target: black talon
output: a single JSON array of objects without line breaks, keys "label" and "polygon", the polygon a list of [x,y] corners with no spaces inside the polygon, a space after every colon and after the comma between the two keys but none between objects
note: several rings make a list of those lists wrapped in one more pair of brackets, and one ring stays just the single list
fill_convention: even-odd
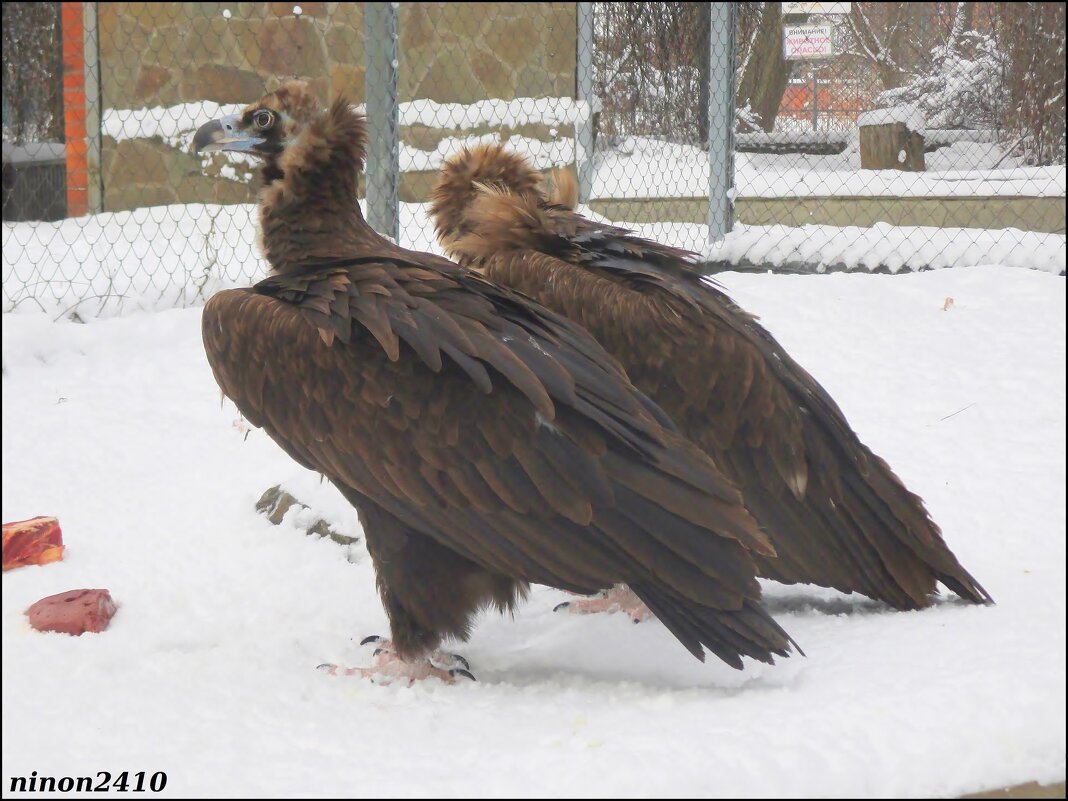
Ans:
[{"label": "black talon", "polygon": [[316,669],[319,670],[327,671],[331,669],[336,669],[337,665],[330,663],[323,663],[318,665],[317,665]]},{"label": "black talon", "polygon": [[372,635],[365,638],[360,642],[360,646],[375,642],[381,641],[383,638],[378,635]]},{"label": "black talon", "polygon": [[450,654],[451,657],[461,663],[465,669],[470,670],[470,666],[469,662],[465,658],[460,655],[456,654]]},{"label": "black talon", "polygon": [[463,676],[473,681],[476,681],[475,676],[467,670],[457,668],[449,670],[449,675],[452,677]]},{"label": "black talon", "polygon": [[565,601],[557,605],[553,609],[553,611],[556,612],[566,608],[570,606],[570,602]]}]

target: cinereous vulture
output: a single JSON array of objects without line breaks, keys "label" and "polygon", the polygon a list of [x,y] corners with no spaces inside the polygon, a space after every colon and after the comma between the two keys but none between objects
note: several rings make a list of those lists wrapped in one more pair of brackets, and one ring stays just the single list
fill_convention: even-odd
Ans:
[{"label": "cinereous vulture", "polygon": [[330,479],[358,510],[392,633],[372,668],[348,672],[408,678],[451,675],[430,665],[443,638],[465,638],[479,608],[512,609],[532,581],[584,594],[625,581],[691,653],[703,660],[703,645],[737,669],[746,655],[765,662],[788,654],[792,641],[762,607],[753,557],[774,554],[766,538],[744,507],[739,493],[703,453],[675,432],[668,417],[630,384],[621,368],[585,331],[565,318],[444,258],[400,248],[368,227],[357,204],[357,175],[365,159],[365,120],[341,98],[323,110],[305,83],[288,82],[239,114],[205,124],[195,134],[194,149],[254,154],[263,160],[259,208],[263,249],[272,274],[251,288],[218,292],[204,307],[202,339],[218,384],[251,424],[262,428],[298,463]]},{"label": "cinereous vulture", "polygon": [[825,389],[748,313],[735,304],[719,286],[696,275],[691,253],[640,238],[626,230],[592,221],[575,212],[574,178],[564,182],[564,200],[543,190],[542,176],[522,157],[494,144],[460,152],[444,164],[431,207],[440,243],[451,257],[501,284],[520,291],[585,327],[623,366],[634,383],[675,419],[680,431],[709,454],[717,466],[741,489],[746,506],[772,540],[777,556],[757,555],[759,575],[786,583],[810,583],[863,594],[904,610],[929,605],[939,580],[969,602],[986,603],[992,598],[957,561],[919,498],[908,490],[885,462],[862,443]]}]

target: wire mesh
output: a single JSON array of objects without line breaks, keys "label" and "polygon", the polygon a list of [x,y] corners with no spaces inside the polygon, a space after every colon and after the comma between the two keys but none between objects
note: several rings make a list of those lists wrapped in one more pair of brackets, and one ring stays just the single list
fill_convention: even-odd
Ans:
[{"label": "wire mesh", "polygon": [[401,242],[406,246],[426,250],[439,250],[425,206],[444,160],[469,147],[488,142],[499,142],[524,155],[537,169],[548,172],[557,167],[574,168],[576,153],[576,125],[586,104],[576,99],[576,40],[579,3],[400,3],[398,10],[399,35],[400,161]]},{"label": "wire mesh", "polygon": [[469,145],[499,140],[546,172],[556,167],[577,171],[583,211],[699,252],[710,270],[918,269],[997,262],[1063,272],[1065,261],[1064,4],[1053,3],[534,3],[4,3],[4,125],[3,311],[33,309],[84,316],[198,303],[223,286],[246,284],[267,272],[256,245],[256,164],[227,154],[191,155],[188,145],[199,124],[243,107],[291,76],[306,79],[324,101],[341,92],[368,111],[372,164],[360,187],[368,218],[406,246],[440,252],[425,206],[443,160]]}]

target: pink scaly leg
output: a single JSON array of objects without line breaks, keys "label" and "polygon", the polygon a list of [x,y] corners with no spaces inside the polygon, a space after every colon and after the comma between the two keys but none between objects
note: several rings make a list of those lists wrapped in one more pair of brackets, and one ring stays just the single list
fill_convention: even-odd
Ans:
[{"label": "pink scaly leg", "polygon": [[652,613],[644,603],[625,585],[620,584],[607,591],[603,591],[594,597],[581,600],[561,603],[555,607],[554,612],[566,608],[569,613],[582,614],[610,613],[622,611],[628,614],[634,623],[639,623],[654,617]]},{"label": "pink scaly leg", "polygon": [[463,657],[437,650],[424,657],[406,661],[392,651],[392,641],[376,636],[364,638],[360,645],[375,643],[374,661],[370,668],[344,668],[331,664],[322,664],[317,667],[330,675],[357,676],[370,679],[374,683],[387,685],[400,681],[405,682],[410,686],[416,682],[430,678],[436,678],[448,684],[455,683],[457,677],[474,678],[469,669],[469,665]]}]

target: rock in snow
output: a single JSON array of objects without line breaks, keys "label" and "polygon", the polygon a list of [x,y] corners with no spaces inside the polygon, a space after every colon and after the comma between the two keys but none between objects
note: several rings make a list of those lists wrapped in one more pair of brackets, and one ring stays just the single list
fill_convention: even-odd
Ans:
[{"label": "rock in snow", "polygon": [[[275,525],[279,525],[288,511],[295,505],[303,509],[309,509],[308,505],[301,502],[288,492],[282,489],[280,485],[275,485],[265,491],[256,505],[256,511],[267,516],[268,520]],[[359,537],[351,537],[335,531],[333,527],[322,518],[318,518],[304,527],[308,535],[314,535],[320,537],[328,537],[335,542],[341,545],[349,545],[359,542]]]},{"label": "rock in snow", "polygon": [[31,626],[36,630],[64,633],[77,636],[87,632],[100,632],[107,628],[116,610],[116,606],[107,589],[78,589],[42,598],[25,611]]}]

